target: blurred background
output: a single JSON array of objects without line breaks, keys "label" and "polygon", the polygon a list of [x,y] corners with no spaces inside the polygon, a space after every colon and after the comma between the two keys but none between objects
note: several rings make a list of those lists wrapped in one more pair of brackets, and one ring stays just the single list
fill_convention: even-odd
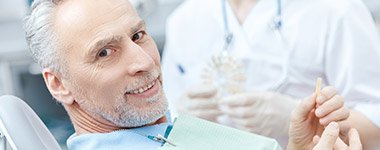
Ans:
[{"label": "blurred background", "polygon": [[[21,98],[27,102],[39,116],[43,121],[63,148],[66,149],[66,140],[74,131],[69,119],[62,106],[53,100],[46,87],[40,74],[40,68],[34,63],[29,55],[26,44],[22,27],[22,22],[23,18],[28,12],[31,0],[0,0],[0,95],[9,94],[15,95]],[[138,10],[141,16],[146,22],[148,30],[156,42],[161,53],[165,42],[165,25],[167,16],[180,4],[185,0],[130,0]],[[374,19],[377,23],[378,30],[380,27],[380,0],[363,0],[371,11]]]}]

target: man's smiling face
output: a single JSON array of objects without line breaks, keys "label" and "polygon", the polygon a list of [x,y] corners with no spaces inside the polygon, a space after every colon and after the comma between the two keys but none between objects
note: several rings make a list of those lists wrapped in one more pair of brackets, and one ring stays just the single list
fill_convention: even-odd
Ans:
[{"label": "man's smiling face", "polygon": [[63,48],[58,53],[65,63],[63,66],[65,67],[66,78],[62,79],[66,87],[72,94],[77,104],[84,110],[96,117],[101,117],[121,127],[133,127],[145,125],[153,122],[162,117],[167,110],[167,102],[162,89],[161,79],[160,60],[159,54],[156,46],[153,40],[147,33],[144,23],[127,0],[98,0],[95,2],[92,0],[69,0],[63,2],[54,13],[53,28],[58,40]]}]

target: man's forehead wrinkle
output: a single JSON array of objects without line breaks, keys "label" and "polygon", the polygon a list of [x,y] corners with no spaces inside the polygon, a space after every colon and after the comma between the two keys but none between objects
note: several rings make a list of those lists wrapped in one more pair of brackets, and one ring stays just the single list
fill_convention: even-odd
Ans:
[{"label": "man's forehead wrinkle", "polygon": [[[83,5],[78,4],[78,5],[71,3],[66,3],[60,6],[57,10],[55,19],[55,23],[58,24],[60,30],[57,32],[61,32],[62,35],[69,35],[69,37],[76,36],[73,38],[80,38],[83,40],[77,41],[82,43],[86,46],[99,37],[103,37],[106,35],[110,36],[109,33],[104,33],[104,30],[101,29],[109,24],[107,23],[119,22],[128,19],[124,16],[132,12],[127,11],[132,8],[125,3],[120,2],[119,4],[108,4],[105,1],[104,7],[95,6],[96,4],[91,3],[91,5],[81,8]],[[85,33],[91,33],[90,39],[86,40],[85,35],[81,34],[78,35],[77,32]],[[118,10],[120,12],[114,12]]]},{"label": "man's forehead wrinkle", "polygon": [[[91,3],[91,5],[83,7],[81,7],[85,5],[77,5],[68,3],[67,6],[63,5],[59,10],[58,8],[58,14],[57,18],[61,18],[59,20],[66,25],[77,26],[81,26],[85,27],[86,25],[90,25],[94,21],[107,22],[107,18],[116,17],[120,18],[122,16],[126,14],[127,14],[128,9],[125,8],[130,8],[125,4],[127,3],[121,3],[120,1],[120,4],[107,4],[110,6],[105,5],[100,7],[95,4]],[[119,16],[111,16],[111,15],[119,14]],[[117,11],[121,11],[117,13],[114,12]]]},{"label": "man's forehead wrinkle", "polygon": [[[118,22],[122,24],[127,18],[124,16],[128,13],[127,12],[123,13],[120,13],[120,15],[114,18],[116,19],[109,21],[110,20],[105,20],[102,18],[103,17],[108,14],[103,14],[103,16],[101,17],[97,17],[93,18],[95,20],[99,22],[98,26],[90,28],[85,28],[84,30],[88,32],[93,33],[93,32],[97,34],[97,35],[110,34],[108,33],[103,33],[102,34],[103,30],[98,30],[103,26],[107,26],[109,22],[110,23]],[[102,19],[103,19],[104,20],[100,20]],[[109,18],[108,16],[107,18]],[[97,30],[99,31],[96,31]]]},{"label": "man's forehead wrinkle", "polygon": [[[127,10],[125,5],[119,4],[121,5],[115,5],[116,7],[107,11],[104,11],[106,12],[100,14],[100,15],[93,16],[92,18],[89,18],[89,20],[93,20],[97,21],[102,19],[105,21],[103,22],[109,22],[105,20],[104,19],[105,18],[118,18],[118,20],[127,14]],[[118,16],[112,16],[113,15],[115,14],[118,14]],[[120,11],[120,13],[117,13],[118,12],[116,11]],[[117,12],[115,13],[113,12]],[[109,16],[110,14],[111,16]]]}]

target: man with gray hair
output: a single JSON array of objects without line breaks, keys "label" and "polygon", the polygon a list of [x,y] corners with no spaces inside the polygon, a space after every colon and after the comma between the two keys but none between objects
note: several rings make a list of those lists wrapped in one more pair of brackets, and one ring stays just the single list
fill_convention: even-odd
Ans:
[{"label": "man with gray hair", "polygon": [[[170,124],[165,116],[168,105],[162,87],[162,83],[159,54],[154,41],[147,33],[144,22],[138,15],[129,2],[125,0],[36,0],[32,6],[32,12],[26,19],[25,27],[27,40],[33,57],[43,69],[42,74],[48,89],[54,98],[63,105],[71,119],[76,132],[67,140],[68,149],[158,149],[164,142],[150,137],[160,134],[164,136]],[[309,116],[316,104],[315,97],[308,98],[305,104],[299,106],[300,113],[296,113],[294,128],[292,130],[293,139],[298,139],[292,142],[290,148],[298,148],[302,146],[313,146],[312,141],[303,141],[303,139],[312,139],[315,132],[322,128],[315,128],[316,117],[311,118],[315,120],[309,121]],[[357,132],[352,131],[350,135],[358,139]],[[347,119],[348,114],[344,113],[340,119]],[[334,132],[336,136],[339,131],[335,128]],[[324,149],[323,145],[319,144],[319,149]],[[323,135],[319,141],[325,141]],[[335,113],[334,109],[328,112]],[[336,137],[331,142],[335,143]],[[303,110],[307,107],[311,110]],[[306,130],[309,134],[304,135]],[[335,108],[337,110],[344,106]]]},{"label": "man with gray hair", "polygon": [[[130,3],[124,0],[117,0],[111,1],[103,0],[95,2],[88,0],[73,1],[69,0],[37,0],[33,3],[31,15],[26,19],[25,29],[27,33],[27,39],[32,55],[43,69],[42,74],[49,91],[56,100],[62,103],[71,118],[77,135],[92,133],[110,133],[96,138],[102,142],[102,139],[113,135],[112,131],[128,128],[139,127],[149,124],[158,124],[154,126],[128,130],[134,134],[125,133],[124,141],[117,141],[135,144],[139,141],[148,142],[144,136],[131,138],[137,134],[150,135],[164,134],[167,126],[165,114],[167,110],[167,102],[162,89],[159,53],[153,40],[146,32],[144,21],[140,19]],[[69,148],[76,149],[79,142],[85,142],[84,137],[74,136],[68,142]],[[150,145],[143,145],[148,148],[161,145],[154,142]]]}]

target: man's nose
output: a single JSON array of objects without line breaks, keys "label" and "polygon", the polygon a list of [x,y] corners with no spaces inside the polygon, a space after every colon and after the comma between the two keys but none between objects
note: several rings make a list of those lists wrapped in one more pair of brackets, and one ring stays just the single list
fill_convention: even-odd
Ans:
[{"label": "man's nose", "polygon": [[128,57],[125,59],[130,59],[130,64],[128,67],[128,73],[131,77],[140,73],[152,71],[154,69],[155,63],[154,59],[151,57],[153,56],[148,53],[150,52],[149,50],[145,50],[138,45],[136,44],[132,44],[131,48],[130,46],[130,51],[127,52]]}]

